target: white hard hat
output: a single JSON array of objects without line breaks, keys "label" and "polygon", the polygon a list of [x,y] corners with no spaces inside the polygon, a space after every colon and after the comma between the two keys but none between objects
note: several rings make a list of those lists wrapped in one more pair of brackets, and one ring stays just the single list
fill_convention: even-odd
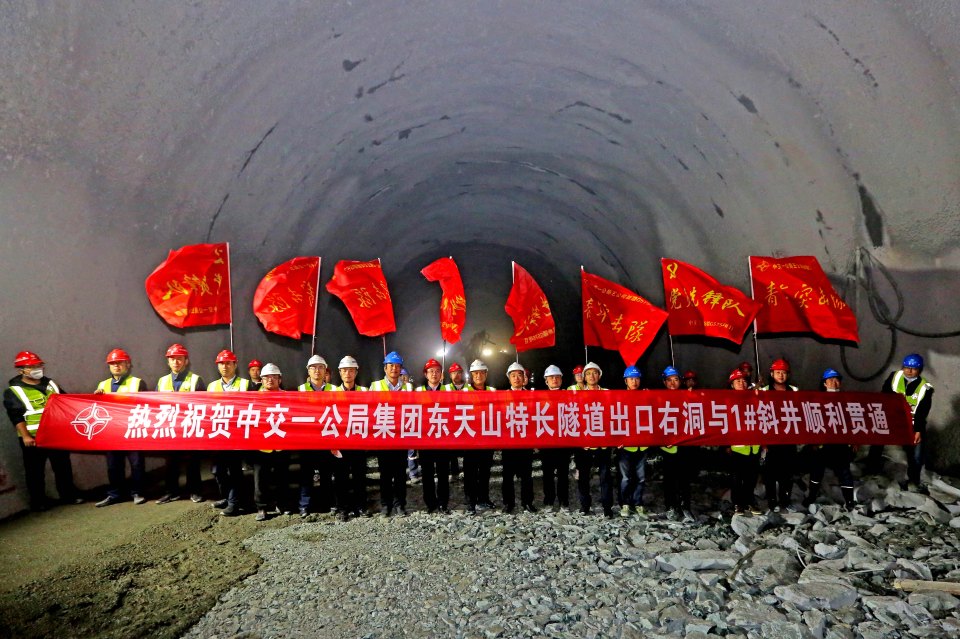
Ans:
[{"label": "white hard hat", "polygon": [[489,371],[487,366],[481,359],[475,359],[471,364],[469,370],[470,372],[481,371]]},{"label": "white hard hat", "polygon": [[272,363],[267,363],[262,367],[261,372],[261,377],[272,375],[282,375],[281,371],[277,365]]},{"label": "white hard hat", "polygon": [[507,372],[508,377],[510,373],[516,371],[525,372],[525,368],[518,362],[514,362],[508,367]]},{"label": "white hard hat", "polygon": [[350,368],[359,368],[358,364],[355,358],[351,356],[347,355],[342,358],[339,363],[338,367],[339,369]]},{"label": "white hard hat", "polygon": [[321,365],[325,368],[329,367],[328,366],[326,360],[322,357],[318,355],[314,355],[307,361],[307,367],[317,365]]},{"label": "white hard hat", "polygon": [[597,364],[593,362],[588,362],[583,370],[584,374],[588,370],[592,369],[597,371],[600,376],[602,376],[602,370]]},{"label": "white hard hat", "polygon": [[562,376],[562,372],[560,368],[555,365],[549,365],[546,369],[544,373],[544,377],[557,376]]}]

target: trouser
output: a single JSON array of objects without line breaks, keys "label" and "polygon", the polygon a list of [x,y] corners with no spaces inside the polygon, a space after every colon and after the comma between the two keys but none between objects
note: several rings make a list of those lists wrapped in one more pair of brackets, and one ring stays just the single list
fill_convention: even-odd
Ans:
[{"label": "trouser", "polygon": [[422,472],[422,480],[424,503],[431,512],[439,507],[447,508],[449,504],[449,497],[450,453],[442,450],[424,450],[419,453]]},{"label": "trouser", "polygon": [[72,465],[69,451],[57,450],[33,446],[29,447],[23,445],[22,439],[18,437],[23,455],[27,487],[30,505],[31,509],[39,509],[46,506],[46,494],[45,471],[48,458],[54,475],[58,495],[61,501],[71,501],[77,497],[77,491],[74,484],[72,473]]},{"label": "trouser", "polygon": [[793,475],[795,470],[797,454],[797,449],[795,445],[773,445],[767,447],[766,455],[761,471],[766,493],[766,497],[770,510],[777,506],[784,508],[790,505],[793,482]]},{"label": "trouser", "polygon": [[[304,451],[299,452],[299,471],[298,475],[299,491],[299,508],[309,510],[313,512],[329,512],[333,500],[332,477],[332,460],[335,459],[329,451]],[[319,478],[318,486],[314,487],[314,479],[315,471]]]},{"label": "trouser", "polygon": [[461,465],[459,460],[460,454],[458,451],[454,451],[450,457],[450,477],[453,479],[457,479],[460,473]]},{"label": "trouser", "polygon": [[166,493],[173,495],[179,494],[180,465],[183,460],[186,464],[186,485],[187,493],[191,495],[200,494],[202,490],[200,463],[200,453],[193,451],[176,451],[168,453],[166,462],[165,479]]},{"label": "trouser", "polygon": [[[115,499],[119,499],[128,495],[141,495],[143,491],[143,481],[145,473],[145,457],[140,451],[107,451],[106,456],[108,483],[107,496]],[[129,491],[125,490],[126,463],[128,459],[130,464],[130,471]]]},{"label": "trouser", "polygon": [[289,475],[290,458],[288,453],[284,451],[275,451],[271,452],[255,451],[251,456],[254,472],[254,502],[258,510],[265,510],[274,505],[281,510],[285,510],[289,502],[289,492],[290,488]]},{"label": "trouser", "polygon": [[760,469],[760,451],[753,453],[743,454],[731,451],[732,480],[731,499],[735,507],[741,509],[750,509],[754,504],[754,493]]},{"label": "trouser", "polygon": [[377,452],[377,457],[380,476],[380,496],[381,506],[385,508],[406,507],[406,476],[407,450],[386,450]]},{"label": "trouser", "polygon": [[542,449],[540,453],[543,473],[544,506],[552,506],[556,500],[559,506],[564,507],[569,506],[569,467],[572,450],[567,448],[552,448],[548,449]]},{"label": "trouser", "polygon": [[474,506],[491,503],[489,492],[490,476],[493,459],[493,450],[470,450],[463,452],[464,486],[465,495],[470,506]]},{"label": "trouser", "polygon": [[613,499],[611,472],[610,450],[606,448],[599,448],[595,449],[577,449],[574,453],[574,461],[578,473],[577,488],[581,511],[588,511],[592,505],[590,486],[593,468],[597,468],[600,481],[600,491],[601,503],[605,511],[612,509]]},{"label": "trouser", "polygon": [[[909,445],[901,447],[907,457],[907,479],[912,483],[919,484],[921,475],[922,468],[925,462],[925,450],[924,441],[922,438],[920,443],[916,445]],[[874,474],[880,474],[883,469],[883,462],[882,455],[884,446],[872,445],[868,451],[867,464],[867,472]]]},{"label": "trouser", "polygon": [[357,450],[343,450],[341,459],[334,458],[333,462],[334,482],[337,508],[344,512],[361,513],[366,511],[366,472],[367,452]]},{"label": "trouser", "polygon": [[409,478],[413,479],[421,475],[420,452],[416,450],[407,450],[407,473]]},{"label": "trouser", "polygon": [[668,511],[676,509],[685,510],[691,510],[691,479],[695,471],[691,467],[692,460],[690,451],[680,445],[673,454],[661,450],[662,460],[662,468],[665,506]]},{"label": "trouser", "polygon": [[853,453],[849,446],[843,445],[825,445],[817,447],[811,451],[810,459],[811,463],[809,493],[804,503],[808,504],[813,503],[819,495],[826,468],[830,468],[839,481],[845,505],[853,506],[854,480],[850,469]]},{"label": "trouser", "polygon": [[519,478],[520,482],[520,494],[522,507],[533,506],[533,488],[532,475],[533,449],[508,449],[502,451],[503,474],[502,479],[502,495],[504,508],[513,509],[516,505],[514,477]]},{"label": "trouser", "polygon": [[647,450],[629,451],[622,448],[617,451],[617,461],[620,473],[619,502],[621,506],[627,506],[638,507],[643,505],[643,498],[645,486],[646,462]]},{"label": "trouser", "polygon": [[238,506],[243,493],[242,453],[235,451],[219,451],[214,456],[212,473],[217,483],[220,498],[227,500],[229,506]]}]

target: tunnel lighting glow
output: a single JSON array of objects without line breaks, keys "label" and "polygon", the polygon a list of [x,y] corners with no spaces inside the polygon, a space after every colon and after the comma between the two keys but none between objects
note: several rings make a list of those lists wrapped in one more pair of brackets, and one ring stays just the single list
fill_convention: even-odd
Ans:
[{"label": "tunnel lighting glow", "polygon": [[485,357],[489,357],[493,354],[493,350],[491,348],[487,347],[482,350],[482,355]]}]

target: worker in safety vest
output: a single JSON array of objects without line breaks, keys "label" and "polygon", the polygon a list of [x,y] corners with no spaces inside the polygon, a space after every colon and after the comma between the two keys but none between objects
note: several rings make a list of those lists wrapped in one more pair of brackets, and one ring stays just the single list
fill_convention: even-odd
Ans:
[{"label": "worker in safety vest", "polygon": [[[544,508],[553,509],[556,502],[558,508],[565,509],[569,508],[569,471],[571,456],[574,450],[570,448],[541,448],[540,453],[543,474]],[[549,365],[544,371],[544,379],[547,390],[562,390],[562,372],[560,368],[554,365]]]},{"label": "worker in safety vest", "polygon": [[[367,515],[367,497],[366,488],[367,452],[363,450],[343,450],[336,452],[333,464],[334,472],[334,490],[336,495],[337,517],[340,521],[346,521],[349,516],[359,517]],[[347,355],[340,360],[338,367],[342,384],[334,389],[341,392],[367,391],[367,388],[356,383],[359,367],[357,360],[353,356]],[[337,452],[341,457],[335,457]]]},{"label": "worker in safety vest", "polygon": [[[451,381],[443,386],[443,390],[448,391],[462,391],[467,385],[464,375],[464,370],[458,362],[453,362],[448,369]],[[451,482],[459,479],[461,472],[460,458],[462,455],[462,451],[456,450],[449,451],[450,459],[450,472],[449,477]]]},{"label": "worker in safety vest", "polygon": [[[817,510],[816,502],[821,490],[822,482],[826,468],[830,468],[839,482],[844,509],[850,511],[855,507],[854,488],[854,480],[850,467],[856,447],[846,444],[826,444],[822,445],[807,445],[811,465],[809,490],[803,505],[813,512]],[[821,380],[821,391],[832,393],[840,392],[843,377],[835,369],[829,368],[824,371]]]},{"label": "worker in safety vest", "polygon": [[[179,483],[181,462],[186,461],[186,487],[191,500],[195,503],[203,502],[199,452],[193,451],[170,451],[167,455],[167,463],[165,473],[166,493],[155,502],[160,505],[181,499]],[[160,392],[195,392],[204,391],[206,387],[201,377],[190,371],[189,353],[183,345],[176,343],[168,348],[165,355],[171,373],[158,379],[156,390]]]},{"label": "worker in safety vest", "polygon": [[[507,513],[512,513],[516,507],[514,477],[520,480],[520,504],[522,509],[527,512],[537,512],[533,502],[533,482],[532,477],[533,455],[533,449],[528,447],[503,449],[501,453],[502,461],[502,486],[503,510]],[[506,369],[511,391],[521,391],[526,390],[527,376],[525,368],[519,362],[514,362]]]},{"label": "worker in safety vest", "polygon": [[[592,501],[590,490],[590,484],[593,468],[597,469],[600,480],[601,503],[605,517],[610,518],[614,517],[613,506],[613,492],[611,472],[611,453],[609,447],[577,449],[574,454],[574,459],[577,471],[577,485],[581,514],[587,514],[591,513]],[[583,369],[584,391],[608,390],[600,386],[602,371],[596,363],[590,361]]]},{"label": "worker in safety vest", "polygon": [[[219,509],[222,516],[230,517],[239,515],[241,510],[240,501],[244,491],[243,470],[243,455],[242,451],[220,450],[213,455],[212,473],[217,483],[220,498],[212,504],[214,508]],[[207,392],[247,392],[253,390],[251,381],[237,376],[238,358],[232,351],[225,349],[218,354],[215,360],[220,377],[207,385]]]},{"label": "worker in safety vest", "polygon": [[[145,457],[141,451],[125,451],[119,450],[106,452],[108,484],[107,497],[96,503],[96,507],[105,507],[125,500],[127,491],[135,505],[143,504],[146,500],[143,494],[143,483],[145,472]],[[132,364],[130,356],[122,349],[114,349],[105,357],[111,376],[100,382],[95,390],[95,394],[114,393],[126,393],[143,392],[147,390],[146,383],[141,379],[131,375]],[[124,489],[127,459],[131,468],[129,491]]]},{"label": "worker in safety vest", "polygon": [[573,369],[573,373],[575,381],[575,383],[569,386],[566,390],[584,390],[586,387],[584,383],[584,366],[578,366]]},{"label": "worker in safety vest", "polygon": [[[793,476],[796,471],[797,461],[797,445],[778,444],[763,446],[761,456],[761,470],[769,509],[775,512],[792,509],[791,496],[793,484]],[[761,391],[795,392],[799,389],[789,383],[791,369],[788,361],[782,358],[774,361],[769,368],[770,383],[760,388]]]},{"label": "worker in safety vest", "polygon": [[54,381],[44,375],[44,363],[34,352],[22,351],[15,356],[14,365],[19,374],[9,380],[8,387],[3,394],[3,401],[8,417],[16,429],[23,457],[30,510],[42,511],[48,508],[45,485],[45,469],[48,458],[54,473],[57,490],[61,503],[79,504],[84,502],[79,496],[73,481],[70,452],[37,447],[35,438],[37,434],[41,416],[49,396],[62,391]]},{"label": "worker in safety vest", "polygon": [[[288,507],[290,487],[289,478],[290,457],[287,451],[277,450],[259,450],[251,452],[254,474],[254,500],[257,510],[256,521],[266,521],[270,516],[282,514],[289,515],[293,511]],[[261,387],[259,392],[282,392],[282,373],[278,366],[272,363],[266,363],[261,370]]]},{"label": "worker in safety vest", "polygon": [[[753,444],[741,444],[728,447],[732,473],[731,500],[734,507],[734,515],[748,516],[752,514],[761,515],[762,511],[756,506],[754,495],[760,469],[760,446]],[[739,366],[729,374],[728,381],[731,389],[735,391],[748,391],[749,375]]]},{"label": "worker in safety vest", "polygon": [[[901,369],[892,372],[885,380],[880,391],[887,393],[897,393],[903,395],[912,412],[914,436],[913,444],[904,446],[903,450],[907,458],[907,480],[901,483],[901,487],[922,491],[921,473],[925,460],[925,442],[928,418],[932,403],[934,388],[922,375],[924,367],[924,361],[921,355],[915,353],[905,356]],[[883,471],[882,446],[871,446],[868,456],[868,473],[877,474]]]},{"label": "worker in safety vest", "polygon": [[[494,509],[489,493],[490,477],[493,461],[493,450],[483,449],[471,449],[463,452],[464,491],[467,502],[467,509],[469,513],[476,513],[478,508],[483,509]],[[481,359],[475,359],[469,367],[470,383],[464,390],[469,391],[492,391],[496,389],[486,384],[488,373],[488,367]]]},{"label": "worker in safety vest", "polygon": [[[319,513],[329,513],[333,500],[333,457],[329,450],[318,451],[302,450],[298,452],[299,462],[299,513],[302,519],[313,510]],[[312,355],[307,362],[308,379],[297,388],[301,392],[312,392],[333,391],[337,387],[327,382],[328,366],[326,360],[318,355]],[[317,479],[316,495],[319,499],[314,500],[314,479]]]},{"label": "worker in safety vest", "polygon": [[[423,497],[428,513],[434,513],[449,514],[449,467],[450,451],[445,449],[431,449],[419,451],[422,473]],[[440,363],[436,360],[431,358],[424,365],[423,371],[426,379],[424,384],[417,387],[415,391],[444,391],[442,368]]]},{"label": "worker in safety vest", "polygon": [[757,386],[757,380],[753,378],[754,370],[752,364],[746,360],[740,363],[738,368],[744,373],[744,377],[746,381],[748,390],[754,390]]},{"label": "worker in safety vest", "polygon": [[[381,450],[376,453],[380,472],[380,489],[381,513],[385,518],[393,514],[406,515],[406,472],[407,450]],[[403,359],[396,351],[387,354],[384,360],[384,369],[385,377],[373,383],[370,387],[370,391],[412,391],[412,386],[401,379]]]},{"label": "worker in safety vest", "polygon": [[[635,514],[641,518],[646,518],[646,513],[643,503],[646,472],[647,447],[633,446],[621,446],[617,452],[617,462],[620,473],[619,500],[620,506],[620,516],[625,517]],[[635,365],[625,368],[624,375],[624,382],[627,390],[641,390],[642,377],[639,370]]]},{"label": "worker in safety vest", "polygon": [[[691,505],[691,478],[696,474],[694,457],[697,452],[690,447],[676,446],[661,446],[664,495],[668,517],[675,520],[680,519],[688,523],[695,521]],[[681,383],[679,371],[671,365],[663,370],[662,377],[664,388],[668,390],[681,390]]]},{"label": "worker in safety vest", "polygon": [[261,377],[260,375],[263,364],[259,359],[252,359],[248,365],[248,373],[251,387],[250,391],[258,391],[261,386]]}]

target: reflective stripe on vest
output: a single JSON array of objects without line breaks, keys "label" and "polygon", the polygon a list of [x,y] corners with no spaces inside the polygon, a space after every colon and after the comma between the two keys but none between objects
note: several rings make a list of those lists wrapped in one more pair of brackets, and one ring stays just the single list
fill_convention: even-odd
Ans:
[{"label": "reflective stripe on vest", "polygon": [[310,382],[306,382],[298,386],[298,391],[306,391],[310,392],[319,391],[329,391],[336,390],[335,386],[331,384],[324,384],[319,388],[313,388],[310,384]]},{"label": "reflective stripe on vest", "polygon": [[912,395],[906,395],[906,388],[907,382],[902,370],[896,372],[892,381],[892,387],[894,391],[904,396],[906,401],[910,405],[911,413],[914,414],[917,407],[924,397],[928,389],[933,387],[923,378],[919,377],[920,382]]},{"label": "reflective stripe on vest", "polygon": [[[199,376],[193,373],[189,373],[186,378],[182,382],[178,392],[191,392],[197,390],[196,387],[199,381]],[[157,387],[159,392],[175,392],[173,381],[173,375],[171,374],[159,378]]]},{"label": "reflective stripe on vest", "polygon": [[[128,376],[126,380],[118,386],[116,393],[124,393],[139,392],[141,379],[133,376]],[[106,393],[112,393],[112,386],[113,378],[109,378],[102,381],[98,384],[97,390]]]},{"label": "reflective stripe on vest", "polygon": [[[374,391],[391,391],[388,380],[384,378],[373,383],[369,388],[369,390]],[[400,389],[397,391],[412,391],[412,384],[406,383],[408,384],[402,384]]]},{"label": "reflective stripe on vest", "polygon": [[243,378],[235,377],[234,382],[240,381],[236,385],[235,389],[233,384],[225,387],[222,378],[221,378],[207,385],[207,392],[226,392],[249,391],[250,381]]},{"label": "reflective stripe on vest", "polygon": [[448,383],[448,384],[442,386],[442,390],[447,391],[456,391],[463,390],[465,389],[467,385],[466,384],[460,388],[456,388],[456,385],[452,383]]},{"label": "reflective stripe on vest", "polygon": [[48,392],[46,393],[36,388],[27,388],[17,385],[13,385],[9,387],[20,400],[25,409],[24,416],[24,421],[27,427],[28,432],[31,436],[36,433],[45,405],[50,394],[58,393],[61,391],[51,379],[48,383]]},{"label": "reflective stripe on vest", "polygon": [[733,452],[744,455],[748,455],[755,454],[759,453],[760,447],[759,445],[739,445],[735,446],[731,446],[730,448]]}]

